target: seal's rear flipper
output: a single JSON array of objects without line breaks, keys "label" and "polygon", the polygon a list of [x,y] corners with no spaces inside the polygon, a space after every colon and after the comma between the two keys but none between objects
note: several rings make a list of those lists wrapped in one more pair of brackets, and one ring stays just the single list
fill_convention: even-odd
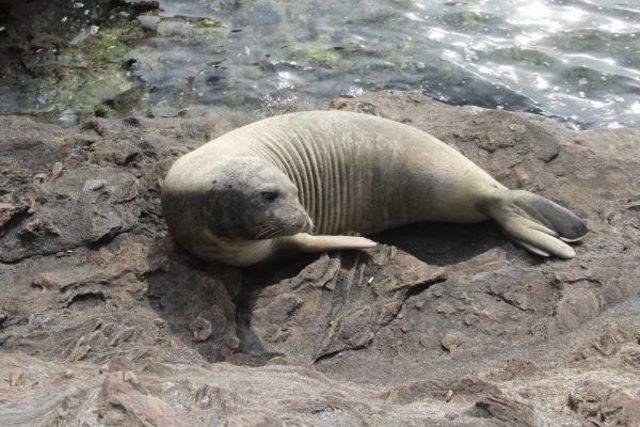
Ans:
[{"label": "seal's rear flipper", "polygon": [[588,230],[584,222],[577,216],[567,209],[545,198],[523,190],[511,190],[504,196],[484,204],[483,209],[489,216],[499,223],[506,233],[522,246],[532,252],[541,256],[548,256],[553,255],[562,258],[571,258],[575,256],[575,250],[563,242],[574,242],[579,240],[586,234]]},{"label": "seal's rear flipper", "polygon": [[300,233],[293,236],[279,237],[276,244],[278,250],[287,251],[316,252],[321,252],[333,250],[350,249],[363,249],[375,247],[377,243],[371,240],[362,237],[350,236],[311,235],[306,233]]}]

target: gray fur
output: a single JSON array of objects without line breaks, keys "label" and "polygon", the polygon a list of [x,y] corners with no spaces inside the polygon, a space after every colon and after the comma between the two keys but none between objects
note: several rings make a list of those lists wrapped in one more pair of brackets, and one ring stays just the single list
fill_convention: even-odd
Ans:
[{"label": "gray fur", "polygon": [[[347,236],[327,236],[353,231],[367,235],[400,225],[422,221],[477,222],[492,218],[525,247],[540,255],[550,254],[570,258],[573,250],[559,239],[575,240],[585,234],[586,228],[581,220],[569,211],[544,198],[526,192],[510,191],[458,152],[425,132],[393,121],[362,114],[332,111],[313,111],[272,117],[232,131],[180,158],[167,175],[163,191],[163,206],[168,224],[177,241],[200,257],[244,266],[265,259],[284,248],[291,250],[314,250],[369,247],[376,243],[366,239]],[[259,193],[276,189],[284,196],[274,205],[262,203]],[[310,216],[318,236],[304,234],[309,228],[306,212]],[[261,235],[255,230],[264,230],[265,224],[277,230],[275,234]]]},{"label": "gray fur", "polygon": [[[166,185],[162,195],[165,217],[174,234],[179,236],[185,232],[181,225],[188,222],[193,229],[207,229],[213,234],[224,239],[256,240],[294,234],[311,228],[310,219],[298,198],[298,191],[285,174],[268,163],[246,158],[229,158],[218,162],[213,162],[206,177],[184,174],[180,179],[203,179],[202,185],[194,184],[192,191],[186,190],[170,191],[170,184]],[[272,201],[264,197],[265,193],[276,195]]]}]

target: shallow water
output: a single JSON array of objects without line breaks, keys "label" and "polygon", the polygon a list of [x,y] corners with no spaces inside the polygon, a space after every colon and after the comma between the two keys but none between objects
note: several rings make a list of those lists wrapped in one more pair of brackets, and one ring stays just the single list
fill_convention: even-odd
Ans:
[{"label": "shallow water", "polygon": [[[640,125],[640,2],[636,0],[561,0],[405,1],[401,0],[321,1],[159,0],[161,9],[138,14],[127,31],[141,31],[141,36],[127,44],[123,59],[127,69],[114,90],[128,91],[143,82],[131,101],[136,109],[157,116],[198,113],[209,106],[223,104],[241,108],[259,109],[308,108],[334,97],[384,89],[416,90],[448,102],[537,112],[561,118],[582,126]],[[88,99],[87,103],[106,102],[110,109],[119,97],[106,94]],[[83,105],[56,106],[56,114],[74,115]],[[97,34],[87,37],[101,37],[107,27],[103,24]],[[11,109],[11,104],[2,103],[3,110]],[[22,99],[22,105],[38,110]]]}]

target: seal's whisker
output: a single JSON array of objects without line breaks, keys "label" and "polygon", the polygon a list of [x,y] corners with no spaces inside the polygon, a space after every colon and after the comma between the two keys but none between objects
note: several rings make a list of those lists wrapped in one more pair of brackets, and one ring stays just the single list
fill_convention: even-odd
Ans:
[{"label": "seal's whisker", "polygon": [[269,223],[261,223],[256,226],[256,231],[259,232],[263,232],[271,227],[271,224]]},{"label": "seal's whisker", "polygon": [[266,229],[262,228],[259,228],[258,230],[253,233],[255,237],[255,239],[260,240],[261,240],[263,236],[266,232]]},{"label": "seal's whisker", "polygon": [[268,238],[271,233],[273,232],[274,228],[275,227],[271,224],[267,224],[266,228],[265,226],[265,231],[263,232],[263,236],[264,238]]},{"label": "seal's whisker", "polygon": [[260,224],[252,230],[253,234],[254,234],[257,236],[264,232],[266,228],[267,225],[265,224]]},{"label": "seal's whisker", "polygon": [[281,231],[281,229],[279,228],[275,228],[274,226],[274,229],[268,234],[266,238],[274,238],[279,236]]},{"label": "seal's whisker", "polygon": [[258,227],[258,231],[255,234],[256,238],[259,240],[271,238],[273,234],[278,232],[279,231],[275,225],[270,223],[265,223],[267,224],[262,224]]}]

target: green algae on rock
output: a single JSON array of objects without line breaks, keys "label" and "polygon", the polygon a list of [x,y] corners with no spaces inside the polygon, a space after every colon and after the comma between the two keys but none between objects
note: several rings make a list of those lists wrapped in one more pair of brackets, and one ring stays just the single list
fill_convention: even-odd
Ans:
[{"label": "green algae on rock", "polygon": [[[30,13],[28,18],[13,17],[12,26],[9,30],[9,36],[0,43],[0,50],[15,53],[1,65],[5,83],[4,91],[13,92],[15,96],[6,98],[0,104],[0,109],[6,111],[16,110],[65,124],[74,124],[78,119],[93,115],[96,110],[113,109],[108,102],[136,89],[141,84],[133,79],[128,69],[131,46],[144,36],[144,30],[130,22],[126,8],[120,7],[105,9],[104,2],[94,1],[84,5],[82,9],[72,6],[70,10],[44,7],[37,8]],[[127,104],[119,103],[116,115],[129,113],[140,100],[131,98]]]}]

